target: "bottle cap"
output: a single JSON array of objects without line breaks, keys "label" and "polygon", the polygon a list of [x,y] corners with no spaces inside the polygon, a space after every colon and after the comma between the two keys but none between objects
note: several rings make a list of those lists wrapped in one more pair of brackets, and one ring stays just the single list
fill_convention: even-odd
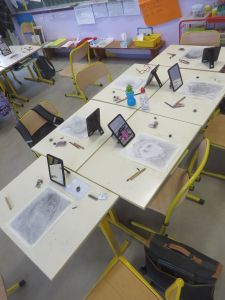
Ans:
[{"label": "bottle cap", "polygon": [[141,89],[141,93],[145,93],[145,88],[143,86]]}]

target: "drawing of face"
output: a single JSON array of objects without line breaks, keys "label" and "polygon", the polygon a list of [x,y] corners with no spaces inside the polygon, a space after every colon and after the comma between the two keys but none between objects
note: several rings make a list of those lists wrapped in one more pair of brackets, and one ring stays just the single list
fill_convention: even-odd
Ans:
[{"label": "drawing of face", "polygon": [[159,159],[163,157],[164,157],[164,151],[162,147],[158,144],[157,143],[146,140],[147,141],[143,141],[139,146],[137,150],[137,153],[140,158],[149,159]]}]

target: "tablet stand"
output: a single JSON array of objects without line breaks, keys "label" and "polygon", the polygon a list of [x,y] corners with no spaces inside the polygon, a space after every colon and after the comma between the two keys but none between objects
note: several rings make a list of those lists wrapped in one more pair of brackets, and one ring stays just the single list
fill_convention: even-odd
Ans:
[{"label": "tablet stand", "polygon": [[156,70],[154,70],[153,69],[152,74],[155,78],[160,88],[161,86],[162,88],[162,84],[159,78]]}]

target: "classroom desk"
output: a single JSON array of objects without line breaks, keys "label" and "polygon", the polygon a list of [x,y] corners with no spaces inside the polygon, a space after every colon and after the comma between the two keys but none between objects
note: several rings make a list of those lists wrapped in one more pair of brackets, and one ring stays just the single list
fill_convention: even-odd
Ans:
[{"label": "classroom desk", "polygon": [[[179,63],[180,68],[189,69],[194,69],[203,71],[218,72],[224,67],[225,63],[225,47],[221,47],[219,58],[217,62],[215,62],[215,65],[213,69],[209,69],[209,65],[208,63],[204,63],[204,65],[201,61],[202,59],[201,57],[196,59],[191,59],[184,57],[191,49],[195,49],[195,50],[207,48],[203,46],[181,45],[170,45],[156,57],[152,60],[149,62],[154,65],[155,65],[159,64],[163,66],[172,67],[175,63]],[[189,62],[188,64],[180,62],[179,59],[184,59],[184,60]],[[175,53],[175,56],[171,55]],[[185,49],[183,50],[178,50],[180,49]]]},{"label": "classroom desk", "polygon": [[216,108],[222,99],[225,93],[224,78],[224,74],[220,73],[193,70],[181,69],[181,73],[183,80],[184,84],[191,81],[196,81],[214,84],[223,85],[224,87],[220,93],[212,100],[194,96],[195,95],[187,96],[183,101],[185,107],[173,108],[169,107],[165,102],[169,102],[169,100],[178,100],[182,98],[182,87],[175,92],[169,88],[169,81],[158,91],[149,99],[149,111],[152,113],[163,116],[203,126]]},{"label": "classroom desk", "polygon": [[[3,189],[0,193],[0,226],[3,231],[40,269],[48,278],[52,280],[69,259],[104,217],[113,204],[117,201],[118,196],[91,182],[72,172],[66,175],[66,180],[68,185],[74,179],[81,180],[89,185],[90,189],[89,193],[96,195],[101,192],[106,192],[108,196],[107,200],[97,201],[93,200],[86,195],[82,199],[77,200],[65,191],[63,187],[55,183],[50,181],[48,173],[47,161],[45,157],[40,157]],[[55,191],[60,193],[66,197],[73,204],[69,208],[43,236],[37,243],[32,246],[28,246],[10,230],[8,225],[14,216],[21,211],[48,186],[52,187]],[[37,180],[41,178],[44,181],[40,188],[35,187]],[[9,209],[4,199],[7,196],[12,206],[12,210]],[[72,208],[76,206],[76,210]]]},{"label": "classroom desk", "polygon": [[19,45],[15,46],[10,46],[12,53],[7,56],[0,55],[0,73],[7,69],[11,68],[12,67],[16,64],[27,58],[35,53],[41,49],[41,46],[25,45],[22,46]]},{"label": "classroom desk", "polygon": [[[140,95],[135,96],[137,103],[135,106],[131,107],[127,105],[127,101],[126,100],[122,102],[118,103],[115,102],[113,98],[115,96],[119,96],[121,100],[122,99],[126,98],[125,92],[125,88],[118,88],[116,83],[123,79],[124,76],[126,76],[143,79],[144,83],[146,81],[150,71],[146,65],[142,64],[134,64],[130,67],[123,73],[107,86],[100,92],[93,97],[94,100],[100,101],[117,105],[127,107],[134,109],[138,109],[140,106]],[[160,88],[155,79],[156,78],[154,78],[151,83],[146,89],[146,93],[149,98]],[[157,73],[163,85],[168,79],[169,79],[167,71],[168,67],[162,67],[160,66]],[[148,70],[142,74],[141,73],[137,71],[137,69],[141,71],[144,70]],[[136,89],[135,92],[136,93],[140,92],[140,89]],[[153,67],[155,66],[149,65],[152,71]]]},{"label": "classroom desk", "polygon": [[[119,195],[120,197],[138,207],[145,209],[149,202],[171,172],[183,156],[187,148],[200,130],[199,126],[147,113],[140,111],[136,111],[134,115],[127,121],[134,131],[136,135],[140,133],[147,133],[167,140],[180,145],[180,148],[175,156],[170,162],[167,168],[159,171],[149,167],[140,175],[133,180],[127,182],[127,178],[137,172],[137,168],[142,169],[144,165],[136,162],[125,157],[121,154],[122,148],[116,141],[114,138],[111,138],[77,171],[79,174],[108,189]],[[157,128],[149,128],[148,125],[154,121],[157,120],[159,124]]]},{"label": "classroom desk", "polygon": [[[65,166],[75,171],[79,167],[104,143],[110,137],[111,133],[107,125],[114,117],[120,113],[127,119],[131,116],[134,111],[128,108],[118,106],[92,100],[91,100],[80,109],[73,114],[68,120],[61,124],[57,129],[53,131],[32,148],[32,150],[42,155],[51,154],[62,159],[63,159]],[[89,138],[73,138],[59,132],[60,128],[65,125],[65,122],[69,121],[75,116],[85,118],[98,108],[100,108],[100,113],[101,125],[104,131],[104,135],[101,135],[97,132]],[[78,143],[86,149],[78,149],[72,145],[68,143],[65,147],[54,147],[53,142],[62,141],[60,137],[65,137],[64,140]],[[49,140],[50,138],[54,140],[51,142]]]}]

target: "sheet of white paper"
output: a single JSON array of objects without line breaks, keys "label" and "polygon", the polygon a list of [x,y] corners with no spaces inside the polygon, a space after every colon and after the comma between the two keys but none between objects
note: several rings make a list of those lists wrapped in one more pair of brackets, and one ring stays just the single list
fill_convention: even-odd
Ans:
[{"label": "sheet of white paper", "polygon": [[200,59],[202,58],[203,50],[205,48],[194,48],[190,49],[184,56],[184,59]]},{"label": "sheet of white paper", "polygon": [[123,0],[123,5],[124,15],[128,15],[126,16],[133,15],[140,15],[140,6],[139,8],[138,0]]},{"label": "sheet of white paper", "polygon": [[67,210],[71,206],[71,202],[65,196],[54,189],[49,187],[48,187],[35,198],[20,212],[10,221],[8,227],[18,239],[20,239],[25,245],[30,247],[35,245],[46,233],[59,219]]},{"label": "sheet of white paper", "polygon": [[216,99],[219,93],[223,90],[224,86],[222,85],[196,81],[197,82],[192,81],[188,82],[187,82],[177,91],[183,95],[188,96],[193,96],[197,98],[200,98],[212,100]]},{"label": "sheet of white paper", "polygon": [[83,117],[75,116],[65,121],[57,130],[63,134],[64,134],[71,137],[84,138],[88,137],[86,121],[87,120]]},{"label": "sheet of white paper", "polygon": [[78,179],[74,179],[71,184],[67,185],[65,189],[67,192],[73,196],[78,200],[82,199],[89,191],[90,189],[90,185],[85,182],[82,181]]},{"label": "sheet of white paper", "polygon": [[112,86],[115,88],[120,89],[125,91],[126,88],[129,83],[133,88],[135,90],[139,89],[140,88],[145,85],[146,79],[138,77],[125,75],[122,75],[112,83]]},{"label": "sheet of white paper", "polygon": [[82,6],[74,7],[74,9],[76,20],[78,25],[93,24],[95,24],[95,20],[92,8],[92,6],[90,5],[86,6]]},{"label": "sheet of white paper", "polygon": [[123,9],[122,2],[118,1],[120,2],[111,2],[107,3],[107,6],[109,17],[122,16],[123,14]]},{"label": "sheet of white paper", "polygon": [[167,168],[171,161],[175,158],[180,146],[158,137],[152,135],[146,134],[139,134],[120,152],[127,158],[136,161],[155,170],[162,171]]},{"label": "sheet of white paper", "polygon": [[95,18],[99,18],[108,17],[108,12],[107,7],[105,3],[99,3],[101,4],[96,4],[92,6],[94,15]]}]

